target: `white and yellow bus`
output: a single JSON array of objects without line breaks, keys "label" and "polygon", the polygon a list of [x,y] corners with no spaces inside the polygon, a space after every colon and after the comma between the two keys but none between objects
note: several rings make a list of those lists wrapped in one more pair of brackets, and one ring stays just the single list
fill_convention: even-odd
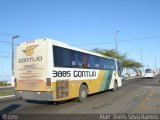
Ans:
[{"label": "white and yellow bus", "polygon": [[86,101],[87,95],[111,89],[115,90],[122,85],[120,64],[118,60],[108,57],[89,51],[73,47],[61,42],[55,40],[47,39],[39,39],[31,41],[22,43],[17,47],[16,54],[15,77],[15,91],[16,96],[25,99],[31,100],[52,101],[60,101],[73,98],[78,98],[79,101]]}]

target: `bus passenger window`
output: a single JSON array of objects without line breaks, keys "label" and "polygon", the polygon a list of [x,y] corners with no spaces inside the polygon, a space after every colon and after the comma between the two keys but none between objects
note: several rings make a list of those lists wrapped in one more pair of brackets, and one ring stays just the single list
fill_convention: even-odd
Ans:
[{"label": "bus passenger window", "polygon": [[74,61],[72,61],[72,66],[75,66],[76,64],[76,62]]},{"label": "bus passenger window", "polygon": [[83,68],[88,68],[88,55],[87,54],[83,54]]},{"label": "bus passenger window", "polygon": [[71,65],[70,58],[70,50],[63,48],[62,49],[62,57],[63,61],[62,64],[63,62],[62,66],[65,67],[70,67],[71,66],[70,63]]},{"label": "bus passenger window", "polygon": [[95,67],[98,68],[100,67],[100,58],[99,57],[95,57]]},{"label": "bus passenger window", "polygon": [[95,68],[94,60],[94,56],[90,55],[89,56],[89,67],[93,69],[94,68]]},{"label": "bus passenger window", "polygon": [[97,62],[95,65],[96,68],[99,68],[99,64]]}]

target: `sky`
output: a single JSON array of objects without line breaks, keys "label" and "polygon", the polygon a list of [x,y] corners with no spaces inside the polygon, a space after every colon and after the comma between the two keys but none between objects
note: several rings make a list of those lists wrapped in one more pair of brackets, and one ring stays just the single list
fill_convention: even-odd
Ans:
[{"label": "sky", "polygon": [[[143,61],[144,67],[149,67],[155,69],[155,66],[160,69],[160,62],[159,64],[160,56],[159,52],[160,38],[160,0],[0,0],[0,41],[11,42],[12,35],[20,35],[20,37],[15,39],[15,43],[19,43],[31,40],[42,38],[49,38],[61,41],[79,48],[90,50],[95,48],[106,49],[116,49],[115,38],[115,31],[120,31],[116,34],[117,42],[118,52],[127,54],[128,58],[141,62]],[[11,44],[0,42],[0,80],[5,79],[11,79]],[[154,64],[156,59],[156,65]],[[142,54],[142,60],[141,57],[141,52]]]}]

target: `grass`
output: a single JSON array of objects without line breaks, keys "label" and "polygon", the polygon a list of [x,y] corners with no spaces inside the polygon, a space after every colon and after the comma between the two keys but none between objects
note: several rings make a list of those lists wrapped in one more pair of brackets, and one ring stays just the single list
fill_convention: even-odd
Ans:
[{"label": "grass", "polygon": [[0,81],[0,86],[8,86],[8,85],[6,81]]},{"label": "grass", "polygon": [[14,90],[3,90],[5,91],[0,91],[0,98],[2,96],[13,95],[14,94]]},{"label": "grass", "polygon": [[[10,95],[14,95],[14,89],[9,89],[5,88],[7,89],[0,89],[0,97]],[[9,84],[8,85],[7,81],[0,81],[0,87],[3,86],[8,86]]]}]

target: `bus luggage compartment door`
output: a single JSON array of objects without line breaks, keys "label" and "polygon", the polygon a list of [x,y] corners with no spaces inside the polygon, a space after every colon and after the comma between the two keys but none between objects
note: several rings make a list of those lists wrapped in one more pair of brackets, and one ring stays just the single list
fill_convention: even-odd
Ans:
[{"label": "bus luggage compartment door", "polygon": [[56,81],[56,97],[57,99],[64,98],[69,96],[69,81],[67,80],[60,80]]}]

